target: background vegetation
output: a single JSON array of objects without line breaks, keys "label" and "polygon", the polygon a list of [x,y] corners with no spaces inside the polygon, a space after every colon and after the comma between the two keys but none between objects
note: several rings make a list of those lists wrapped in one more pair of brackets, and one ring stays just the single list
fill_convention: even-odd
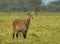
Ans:
[{"label": "background vegetation", "polygon": [[36,11],[50,11],[48,12],[53,11],[55,12],[56,11],[60,11],[60,0],[50,2],[50,3],[46,5],[41,1],[43,0],[0,0],[0,12],[9,12],[7,11],[14,12],[19,12],[26,11],[30,10],[38,12]]}]

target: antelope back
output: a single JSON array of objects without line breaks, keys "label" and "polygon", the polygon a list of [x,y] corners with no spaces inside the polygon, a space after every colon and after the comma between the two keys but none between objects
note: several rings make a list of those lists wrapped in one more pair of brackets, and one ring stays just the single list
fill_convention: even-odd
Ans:
[{"label": "antelope back", "polygon": [[13,28],[14,26],[16,30],[23,30],[25,27],[25,20],[16,19],[13,23]]}]

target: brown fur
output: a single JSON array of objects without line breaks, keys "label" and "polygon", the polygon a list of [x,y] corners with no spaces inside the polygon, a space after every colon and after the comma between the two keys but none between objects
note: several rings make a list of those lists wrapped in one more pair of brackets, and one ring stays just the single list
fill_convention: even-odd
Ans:
[{"label": "brown fur", "polygon": [[30,12],[28,12],[25,20],[16,19],[12,24],[13,26],[13,39],[16,33],[16,37],[18,38],[19,31],[20,32],[24,33],[23,34],[23,37],[26,38],[26,35],[29,27],[30,21],[30,20],[32,16]]}]

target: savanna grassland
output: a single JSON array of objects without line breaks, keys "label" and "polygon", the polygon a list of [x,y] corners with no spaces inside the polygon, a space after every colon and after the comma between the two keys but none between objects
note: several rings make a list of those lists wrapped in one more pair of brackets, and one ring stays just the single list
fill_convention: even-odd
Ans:
[{"label": "savanna grassland", "polygon": [[25,40],[22,36],[22,34],[21,32],[18,39],[16,38],[13,39],[12,36],[12,28],[13,30],[12,26],[12,22],[16,19],[25,19],[25,15],[24,14],[26,13],[21,13],[23,12],[19,13],[11,13],[11,14],[9,17],[8,13],[0,13],[0,44],[60,44],[60,13],[58,12],[42,12],[37,14],[39,15],[35,16],[33,13],[33,20],[32,18],[31,23],[27,34],[27,38]]}]

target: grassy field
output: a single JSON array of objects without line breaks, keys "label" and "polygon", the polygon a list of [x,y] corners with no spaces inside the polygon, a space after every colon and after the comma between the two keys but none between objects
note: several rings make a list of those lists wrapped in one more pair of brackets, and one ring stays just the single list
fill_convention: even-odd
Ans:
[{"label": "grassy field", "polygon": [[17,38],[13,39],[12,38],[12,28],[13,30],[12,26],[12,22],[16,19],[25,19],[25,17],[24,13],[11,13],[10,17],[8,14],[9,13],[0,13],[0,44],[60,44],[60,13],[58,12],[54,12],[56,13],[52,12],[48,13],[49,12],[45,12],[43,13],[42,11],[40,14],[39,12],[37,16],[33,15],[33,20],[32,18],[31,23],[27,34],[27,38],[25,40],[22,36],[22,33],[20,33],[18,40]]}]

